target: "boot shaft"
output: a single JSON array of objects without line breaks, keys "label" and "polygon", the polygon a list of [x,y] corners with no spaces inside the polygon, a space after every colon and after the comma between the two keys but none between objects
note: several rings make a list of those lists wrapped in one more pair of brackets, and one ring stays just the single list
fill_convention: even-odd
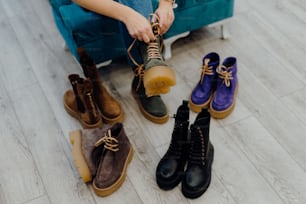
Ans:
[{"label": "boot shaft", "polygon": [[93,87],[92,83],[89,79],[85,79],[80,77],[76,74],[73,74],[68,77],[73,88],[74,93],[78,111],[81,115],[82,120],[83,120],[89,123],[89,124],[93,124],[100,120],[100,115],[93,98]]},{"label": "boot shaft", "polygon": [[232,94],[233,96],[237,83],[238,83],[237,72],[237,61],[235,57],[228,57],[223,61],[222,65],[218,67],[217,72],[218,76],[217,83],[218,92],[222,94]]},{"label": "boot shaft", "polygon": [[202,110],[198,115],[195,120],[195,122],[191,125],[190,130],[190,149],[188,161],[188,165],[194,165],[192,164],[200,165],[204,166],[208,158],[208,154],[211,145],[209,135],[210,121],[211,117],[209,111],[208,113],[208,109],[202,109]]}]

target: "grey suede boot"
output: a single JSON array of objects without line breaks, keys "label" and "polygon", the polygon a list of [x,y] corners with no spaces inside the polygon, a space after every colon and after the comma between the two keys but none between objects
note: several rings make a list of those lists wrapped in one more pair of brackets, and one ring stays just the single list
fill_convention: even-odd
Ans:
[{"label": "grey suede boot", "polygon": [[[72,157],[82,179],[85,183],[90,182],[96,175],[96,173],[100,159],[100,157],[103,151],[103,145],[98,148],[95,147],[95,143],[102,137],[111,126],[106,124],[102,127],[91,129],[82,129],[69,132],[70,140],[71,145],[72,143]],[[96,152],[93,154],[93,150]]]}]

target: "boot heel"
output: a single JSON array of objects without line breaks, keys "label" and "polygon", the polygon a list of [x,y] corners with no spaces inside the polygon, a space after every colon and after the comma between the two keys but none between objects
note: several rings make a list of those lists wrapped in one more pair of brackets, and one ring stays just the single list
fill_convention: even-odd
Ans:
[{"label": "boot heel", "polygon": [[171,68],[163,66],[157,66],[149,69],[145,71],[144,78],[144,85],[146,92],[147,95],[150,96],[168,93],[170,89],[170,86],[174,86],[176,83],[176,79],[174,71]]},{"label": "boot heel", "polygon": [[83,155],[81,146],[82,142],[81,131],[79,130],[75,131],[73,131],[69,133],[70,137],[70,142],[72,145],[72,155],[75,165],[77,168],[81,177],[84,182],[85,183],[90,182],[92,179],[92,177],[89,169],[85,159]]}]

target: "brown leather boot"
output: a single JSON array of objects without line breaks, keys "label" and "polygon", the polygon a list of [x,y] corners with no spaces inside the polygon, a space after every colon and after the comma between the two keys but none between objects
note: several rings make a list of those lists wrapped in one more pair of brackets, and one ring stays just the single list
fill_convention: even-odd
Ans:
[{"label": "brown leather boot", "polygon": [[70,142],[72,145],[72,157],[82,179],[85,183],[91,181],[95,177],[98,166],[104,147],[103,145],[97,148],[95,147],[95,143],[102,137],[111,126],[106,124],[102,127],[91,129],[82,129],[69,132]]},{"label": "brown leather boot", "polygon": [[118,122],[122,122],[124,119],[124,114],[120,105],[118,101],[117,101],[110,95],[105,87],[104,87],[97,68],[95,63],[91,57],[87,54],[83,48],[79,48],[78,50],[78,54],[80,58],[80,63],[84,73],[86,77],[90,78],[92,80],[94,89],[94,98],[99,108],[102,115],[102,117],[105,123],[110,123],[112,124]]},{"label": "brown leather boot", "polygon": [[96,143],[96,147],[105,146],[101,156],[99,166],[97,171],[96,176],[93,182],[93,188],[96,194],[100,196],[106,196],[111,194],[119,188],[122,184],[125,179],[127,167],[128,163],[132,160],[133,154],[133,149],[124,131],[123,124],[119,123],[115,123],[107,132],[104,137],[103,137]]},{"label": "brown leather boot", "polygon": [[93,128],[98,127],[102,125],[101,115],[96,106],[94,102],[93,95],[93,86],[90,80],[86,79],[80,78],[78,74],[72,74],[68,77],[73,89],[67,90],[64,95],[64,106],[67,112],[72,116],[79,120],[84,128]]}]

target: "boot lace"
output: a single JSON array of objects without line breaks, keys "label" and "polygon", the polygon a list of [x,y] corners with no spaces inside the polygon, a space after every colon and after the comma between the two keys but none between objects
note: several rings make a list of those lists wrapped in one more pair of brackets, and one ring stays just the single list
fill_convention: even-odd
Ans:
[{"label": "boot lace", "polygon": [[232,71],[232,67],[227,67],[223,65],[221,66],[219,66],[216,71],[217,71],[218,75],[219,73],[219,78],[223,79],[223,82],[222,83],[226,85],[228,87],[230,86],[231,82],[232,79],[233,81]]},{"label": "boot lace", "polygon": [[[157,39],[160,34],[159,17],[155,14],[151,14],[150,16],[149,14],[148,20],[150,21],[152,28],[153,33],[156,39],[150,42],[149,41],[147,52],[148,56],[148,60],[151,59],[162,59],[162,57],[160,53],[160,49],[162,49],[161,47],[159,50],[159,44]],[[127,52],[129,57],[133,63],[135,65],[138,67],[140,66],[136,61],[134,57],[132,56],[131,51],[135,44],[137,40],[138,39],[134,39],[130,46],[128,47]],[[156,17],[157,21],[155,22],[151,22],[150,18],[154,15]]]},{"label": "boot lace", "polygon": [[204,166],[205,164],[205,145],[204,136],[202,130],[201,131],[200,127],[196,127],[196,129],[191,131],[191,144],[190,149],[189,158],[188,162],[191,164],[195,164]]},{"label": "boot lace", "polygon": [[110,128],[105,135],[95,143],[95,147],[97,147],[103,144],[105,149],[107,149],[113,152],[115,152],[119,151],[119,142],[116,138],[112,137]]},{"label": "boot lace", "polygon": [[204,76],[207,75],[211,75],[215,74],[213,72],[213,66],[208,66],[208,62],[209,64],[210,59],[206,59],[205,58],[204,63],[202,67],[201,74],[200,84],[202,84],[204,79]]},{"label": "boot lace", "polygon": [[140,78],[140,80],[138,80],[138,85],[137,83],[136,91],[139,90],[139,89],[141,85],[142,79],[143,81],[144,73],[144,65],[142,64],[143,65],[139,65],[135,70],[135,76]]}]

